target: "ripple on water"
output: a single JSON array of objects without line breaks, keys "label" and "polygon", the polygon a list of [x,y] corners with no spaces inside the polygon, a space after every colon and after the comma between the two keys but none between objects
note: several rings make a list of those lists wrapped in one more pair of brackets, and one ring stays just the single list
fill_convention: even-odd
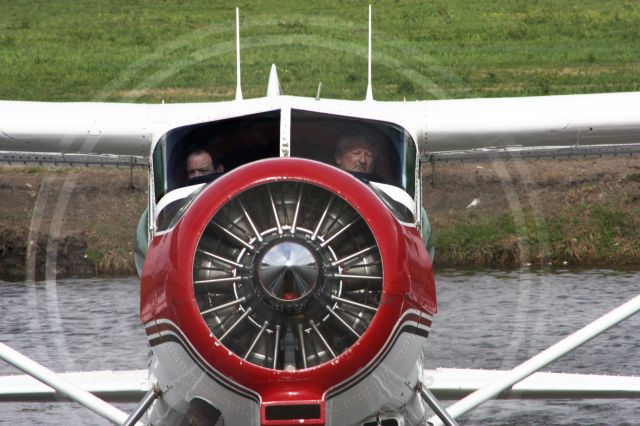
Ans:
[{"label": "ripple on water", "polygon": [[[593,270],[587,271],[560,270],[555,273],[522,270],[518,271],[445,271],[437,275],[439,312],[435,317],[425,356],[428,367],[491,368],[511,368],[640,292],[640,272],[630,271]],[[139,317],[139,288],[137,279],[74,279],[35,284],[0,283],[0,339],[54,370],[141,369],[147,366],[148,345]],[[502,400],[489,402],[466,415],[460,423],[466,425],[560,425],[635,424],[640,416],[637,401],[623,400],[557,401],[528,401]],[[548,367],[550,371],[610,374],[640,374],[640,338],[636,332],[640,327],[640,317],[636,316],[627,320],[605,335],[600,336]],[[57,424],[80,425],[105,425],[110,424],[73,403],[3,403],[0,423],[44,425]],[[16,374],[16,370],[0,362],[0,374]],[[123,410],[131,412],[136,404],[118,404]]]}]

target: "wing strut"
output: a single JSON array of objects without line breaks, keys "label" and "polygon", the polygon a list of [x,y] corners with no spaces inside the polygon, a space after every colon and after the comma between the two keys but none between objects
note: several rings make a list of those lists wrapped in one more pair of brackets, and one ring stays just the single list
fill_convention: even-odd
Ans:
[{"label": "wing strut", "polygon": [[[448,413],[452,418],[456,418],[497,395],[552,362],[578,347],[622,321],[640,311],[640,295],[639,295],[597,319],[591,323],[560,341],[506,373],[503,377],[483,387],[447,408]],[[444,425],[437,416],[433,416],[427,421],[435,426]]]},{"label": "wing strut", "polygon": [[129,416],[126,413],[88,392],[74,385],[40,364],[0,342],[0,358],[17,368],[65,395],[99,415],[118,425],[123,424]]}]

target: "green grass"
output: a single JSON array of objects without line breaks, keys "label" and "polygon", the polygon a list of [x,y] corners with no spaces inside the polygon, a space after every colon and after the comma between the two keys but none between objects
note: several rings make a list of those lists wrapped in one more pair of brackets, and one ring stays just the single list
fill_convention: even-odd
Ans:
[{"label": "green grass", "polygon": [[[412,1],[399,0],[374,2],[373,97],[382,100],[515,96],[640,90],[640,3],[636,0],[541,0],[533,2],[518,0],[442,0]],[[157,102],[214,101],[233,99],[235,88],[234,5],[227,2],[124,0],[74,1],[0,1],[0,100]],[[284,94],[314,97],[319,82],[323,83],[322,97],[363,100],[365,94],[367,59],[367,2],[299,2],[280,0],[267,2],[238,2],[241,11],[243,92],[246,97],[264,96],[270,64],[276,62]],[[447,259],[471,265],[514,265],[522,259],[586,262],[600,249],[605,257],[616,247],[618,253],[638,253],[637,243],[640,211],[628,226],[628,211],[582,209],[573,215],[539,219],[524,214],[525,222],[518,226],[511,215],[460,215],[436,231],[437,261]],[[123,253],[110,253],[105,246],[91,252],[97,263],[109,266]]]},{"label": "green grass", "polygon": [[[562,1],[434,1],[412,2],[398,0],[378,2],[374,5],[374,95],[379,100],[424,99],[451,97],[503,96],[638,90],[640,65],[640,3],[633,1],[566,0]],[[0,22],[0,98],[28,100],[193,101],[232,99],[235,88],[234,7],[226,2],[184,1],[3,1]],[[264,95],[270,63],[277,63],[284,93],[314,97],[318,83],[323,82],[323,97],[363,99],[366,83],[367,2],[297,2],[280,0],[266,3],[240,2],[242,35],[243,89],[246,98]]]},{"label": "green grass", "polygon": [[[465,212],[449,217],[447,223],[438,223],[438,228],[434,235],[436,250],[435,263],[440,266],[518,267],[528,264],[541,265],[620,266],[637,265],[640,258],[640,208],[620,205],[578,205],[543,217],[536,217],[530,210],[497,214],[489,210]],[[519,226],[514,216],[524,218]]]},{"label": "green grass", "polygon": [[447,223],[438,223],[437,229],[434,233],[434,240],[436,249],[435,262],[441,266],[471,266],[480,267],[495,266],[508,267],[518,265],[520,256],[517,244],[513,245],[517,229],[511,214],[496,215],[485,211],[472,211],[449,217]]}]

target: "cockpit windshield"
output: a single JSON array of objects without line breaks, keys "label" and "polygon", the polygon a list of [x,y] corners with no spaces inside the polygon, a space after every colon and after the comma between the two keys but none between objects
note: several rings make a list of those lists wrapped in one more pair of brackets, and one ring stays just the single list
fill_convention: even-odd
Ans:
[{"label": "cockpit windshield", "polygon": [[242,165],[261,159],[279,156],[280,110],[271,111],[234,118],[179,127],[170,131],[161,138],[154,150],[153,160],[156,203],[167,193],[179,187],[212,181],[222,174]]},{"label": "cockpit windshield", "polygon": [[320,113],[294,109],[291,113],[291,156],[307,158],[333,165],[364,179],[396,186],[404,189],[410,196],[414,198],[416,149],[413,140],[407,131],[400,126],[387,122]]},{"label": "cockpit windshield", "polygon": [[[342,169],[364,180],[401,187],[410,197],[415,198],[415,178],[416,146],[409,133],[401,126],[388,122],[292,109],[290,132],[290,155],[319,161]],[[173,129],[160,138],[154,150],[152,163],[156,204],[169,192],[182,187],[208,182],[237,167],[255,161],[280,155],[281,111],[276,110],[227,119],[184,126]]]}]

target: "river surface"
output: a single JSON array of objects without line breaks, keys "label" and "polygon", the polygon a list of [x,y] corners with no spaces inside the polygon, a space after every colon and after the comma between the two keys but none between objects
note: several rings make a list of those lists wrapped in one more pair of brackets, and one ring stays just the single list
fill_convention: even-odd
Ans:
[{"label": "river surface", "polygon": [[[522,270],[513,272],[484,271],[480,272],[443,271],[437,274],[439,311],[435,318],[425,355],[429,367],[508,369],[513,367],[622,303],[640,293],[640,272],[607,270],[536,272]],[[0,283],[0,340],[56,371],[139,369],[147,367],[148,346],[139,320],[138,279],[70,279],[38,283]],[[486,403],[458,420],[462,425],[640,425],[640,400],[501,400]],[[547,371],[625,375],[640,375],[640,315],[637,315],[550,365]],[[53,402],[49,403],[0,403],[0,424],[59,425],[106,425],[110,423],[74,403]],[[0,375],[19,374],[14,368],[0,361]],[[129,413],[136,404],[118,404]]]}]

